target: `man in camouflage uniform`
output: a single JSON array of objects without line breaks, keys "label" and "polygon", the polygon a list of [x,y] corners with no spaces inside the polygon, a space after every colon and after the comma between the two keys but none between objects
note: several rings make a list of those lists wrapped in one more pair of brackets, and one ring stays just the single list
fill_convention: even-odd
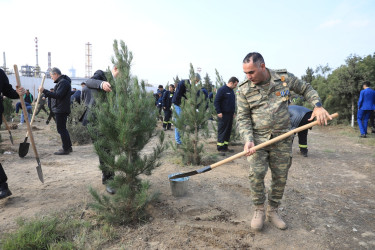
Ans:
[{"label": "man in camouflage uniform", "polygon": [[243,69],[248,79],[239,85],[238,104],[238,113],[237,118],[241,134],[245,140],[244,151],[248,152],[247,154],[250,165],[250,187],[252,196],[252,200],[255,206],[255,212],[251,222],[251,227],[256,230],[261,230],[265,219],[265,210],[264,205],[266,198],[265,193],[264,178],[269,167],[272,173],[272,182],[268,194],[267,219],[279,229],[286,229],[287,227],[285,223],[277,213],[279,205],[283,195],[289,169],[292,162],[292,137],[283,140],[261,149],[255,154],[254,146],[262,143],[289,131],[291,126],[288,110],[288,101],[291,91],[301,95],[315,107],[309,120],[313,120],[316,116],[319,125],[327,124],[327,119],[333,119],[322,106],[317,92],[313,89],[311,85],[300,80],[290,73],[285,70],[272,70],[265,67],[265,63],[261,54],[254,52],[247,55],[243,61]]}]

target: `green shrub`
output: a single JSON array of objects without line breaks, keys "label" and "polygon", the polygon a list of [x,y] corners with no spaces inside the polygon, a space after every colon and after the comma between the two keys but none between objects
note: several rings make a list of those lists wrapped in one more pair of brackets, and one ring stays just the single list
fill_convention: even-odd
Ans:
[{"label": "green shrub", "polygon": [[84,126],[82,124],[79,120],[84,112],[85,108],[84,105],[74,102],[72,105],[71,109],[71,113],[68,118],[67,123],[67,129],[69,132],[72,143],[72,144],[76,144],[81,145],[91,143],[91,138],[87,128]]}]

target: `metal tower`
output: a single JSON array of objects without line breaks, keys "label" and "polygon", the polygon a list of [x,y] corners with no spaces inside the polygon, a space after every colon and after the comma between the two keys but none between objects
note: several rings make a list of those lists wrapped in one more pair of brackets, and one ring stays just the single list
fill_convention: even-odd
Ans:
[{"label": "metal tower", "polygon": [[92,44],[88,43],[86,43],[86,57],[85,72],[85,76],[86,78],[90,78],[92,75]]},{"label": "metal tower", "polygon": [[48,52],[48,68],[46,72],[46,78],[50,78],[50,73],[52,69],[51,66],[51,52]]},{"label": "metal tower", "polygon": [[9,73],[7,68],[6,65],[6,59],[5,52],[3,52],[3,67],[2,68],[7,75]]},{"label": "metal tower", "polygon": [[36,55],[36,64],[34,74],[35,77],[40,77],[40,68],[38,64],[38,39],[36,36],[34,40],[35,41]]}]

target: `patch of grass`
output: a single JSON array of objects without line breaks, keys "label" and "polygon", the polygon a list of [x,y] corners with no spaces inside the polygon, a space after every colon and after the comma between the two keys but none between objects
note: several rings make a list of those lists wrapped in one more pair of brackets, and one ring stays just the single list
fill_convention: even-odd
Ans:
[{"label": "patch of grass", "polygon": [[211,153],[207,153],[202,159],[201,165],[210,165],[218,161],[219,161],[219,156],[217,152],[213,152]]},{"label": "patch of grass", "polygon": [[173,156],[169,159],[169,162],[176,165],[183,166],[182,158],[178,156],[175,155]]},{"label": "patch of grass", "polygon": [[76,214],[69,213],[62,215],[53,215],[41,218],[36,218],[27,221],[24,219],[20,218],[16,221],[19,227],[15,232],[6,234],[1,236],[0,244],[0,248],[5,250],[24,249],[97,249],[117,237],[114,228],[107,224],[98,225],[93,221],[89,221],[74,219],[74,217],[79,218]]},{"label": "patch of grass", "polygon": [[335,150],[329,149],[324,149],[323,152],[328,153],[335,153]]}]

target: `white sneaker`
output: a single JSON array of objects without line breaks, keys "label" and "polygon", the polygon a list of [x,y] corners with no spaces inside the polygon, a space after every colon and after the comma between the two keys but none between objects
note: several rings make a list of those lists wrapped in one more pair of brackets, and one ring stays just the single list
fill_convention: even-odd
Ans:
[{"label": "white sneaker", "polygon": [[18,126],[24,125],[23,124],[23,123],[19,123]]}]

